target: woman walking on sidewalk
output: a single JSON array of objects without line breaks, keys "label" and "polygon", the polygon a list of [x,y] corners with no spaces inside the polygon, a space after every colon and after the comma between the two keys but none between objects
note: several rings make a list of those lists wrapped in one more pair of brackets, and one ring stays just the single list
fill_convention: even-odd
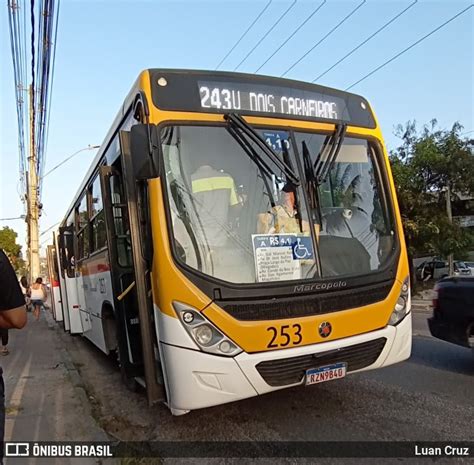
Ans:
[{"label": "woman walking on sidewalk", "polygon": [[43,286],[42,282],[42,278],[37,278],[35,283],[31,285],[30,292],[30,297],[34,315],[37,321],[39,320],[41,307],[43,306],[43,303],[46,299],[46,293]]},{"label": "woman walking on sidewalk", "polygon": [[20,287],[23,295],[25,299],[26,309],[27,311],[31,311],[30,306],[29,291],[30,293],[29,286],[26,276],[22,276],[20,280]]}]

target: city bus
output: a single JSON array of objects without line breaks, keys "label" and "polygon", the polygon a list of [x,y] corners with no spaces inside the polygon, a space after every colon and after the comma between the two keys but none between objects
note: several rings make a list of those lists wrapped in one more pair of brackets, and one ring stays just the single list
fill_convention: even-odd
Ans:
[{"label": "city bus", "polygon": [[78,330],[103,352],[117,357],[123,380],[131,387],[145,386],[149,403],[165,402],[173,416],[298,385],[311,390],[311,385],[340,379],[351,373],[383,367],[408,359],[411,352],[411,327],[409,266],[394,184],[380,128],[368,100],[358,95],[300,81],[238,73],[193,70],[153,69],[142,71],[126,97],[97,154],[70,205],[59,228],[58,256],[68,302],[70,318],[79,318]]}]

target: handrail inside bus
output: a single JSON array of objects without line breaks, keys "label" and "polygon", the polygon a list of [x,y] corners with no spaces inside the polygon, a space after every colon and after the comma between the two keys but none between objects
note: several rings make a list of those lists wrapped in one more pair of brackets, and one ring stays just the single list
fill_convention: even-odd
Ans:
[{"label": "handrail inside bus", "polygon": [[117,300],[120,301],[132,290],[136,283],[133,281],[118,297],[117,295]]}]

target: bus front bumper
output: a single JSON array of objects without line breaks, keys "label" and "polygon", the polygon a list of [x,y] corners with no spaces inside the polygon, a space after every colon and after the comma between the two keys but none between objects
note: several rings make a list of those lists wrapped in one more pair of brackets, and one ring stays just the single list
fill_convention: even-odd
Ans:
[{"label": "bus front bumper", "polygon": [[[165,363],[165,377],[168,394],[168,404],[174,414],[185,413],[190,410],[218,405],[247,398],[285,388],[304,384],[304,370],[326,365],[327,353],[331,355],[331,363],[344,362],[351,357],[358,363],[348,362],[348,373],[374,369],[400,362],[409,358],[411,352],[412,330],[411,312],[396,326],[388,326],[382,329],[368,333],[333,341],[281,350],[256,353],[242,353],[233,358],[213,355],[199,351],[161,343],[161,353]],[[360,368],[361,352],[366,354],[363,358],[368,364]],[[284,370],[294,370],[285,375]]]}]

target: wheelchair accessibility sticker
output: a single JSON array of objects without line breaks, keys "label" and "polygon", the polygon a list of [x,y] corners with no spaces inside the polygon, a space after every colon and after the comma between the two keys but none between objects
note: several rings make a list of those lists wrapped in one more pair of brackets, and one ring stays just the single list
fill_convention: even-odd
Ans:
[{"label": "wheelchair accessibility sticker", "polygon": [[298,279],[301,277],[301,265],[303,260],[312,260],[314,256],[311,237],[307,236],[299,236],[295,234],[261,234],[257,235],[252,235],[252,239],[257,277],[258,282]]}]

